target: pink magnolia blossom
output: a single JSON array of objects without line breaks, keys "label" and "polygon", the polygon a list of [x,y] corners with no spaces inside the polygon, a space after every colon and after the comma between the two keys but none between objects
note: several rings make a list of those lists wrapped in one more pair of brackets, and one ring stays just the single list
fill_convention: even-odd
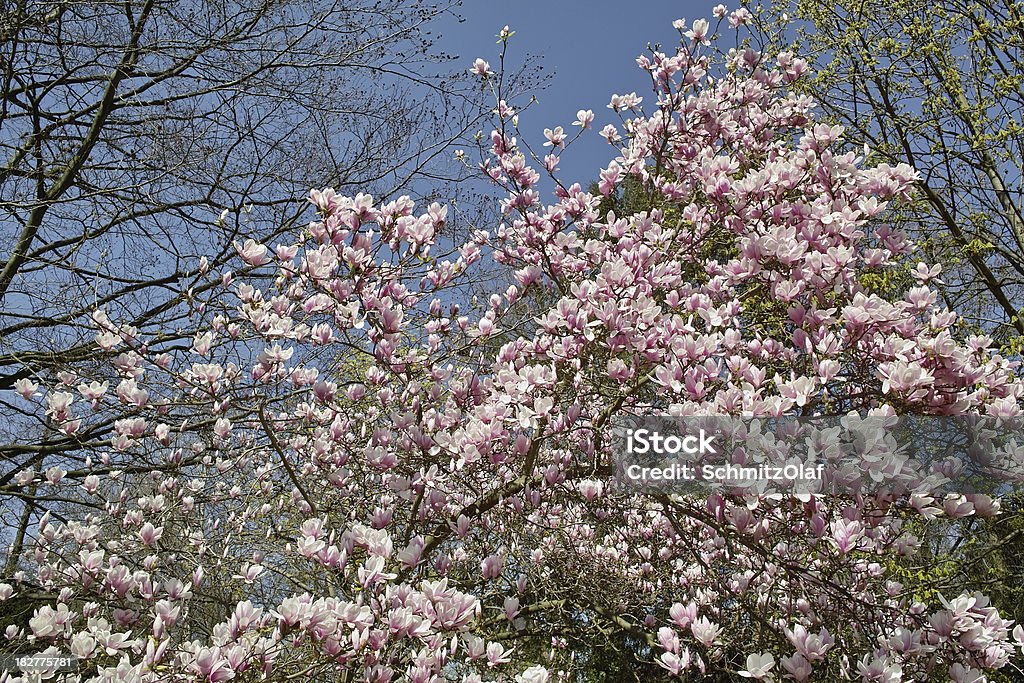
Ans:
[{"label": "pink magnolia blossom", "polygon": [[591,110],[582,110],[582,109],[577,112],[577,117],[572,125],[581,127],[581,129],[585,130],[590,128],[594,120],[594,112]]},{"label": "pink magnolia blossom", "polygon": [[787,673],[793,680],[801,682],[809,680],[813,670],[811,663],[798,652],[790,656],[781,658],[780,663]]},{"label": "pink magnolia blossom", "polygon": [[15,391],[25,399],[30,400],[35,394],[38,389],[39,385],[26,378],[22,378],[15,381],[14,385]]},{"label": "pink magnolia blossom", "polygon": [[746,668],[737,672],[741,677],[757,680],[765,680],[769,678],[771,669],[775,667],[775,658],[769,653],[749,654],[746,659]]},{"label": "pink magnolia blossom", "polygon": [[565,147],[566,136],[561,125],[553,129],[547,128],[544,129],[544,135],[547,140],[544,144],[544,146],[553,146],[557,148]]},{"label": "pink magnolia blossom", "polygon": [[476,58],[470,71],[474,74],[480,77],[485,78],[493,74],[490,67],[489,63],[481,58]]},{"label": "pink magnolia blossom", "polygon": [[707,20],[703,19],[693,21],[692,28],[684,33],[687,38],[693,41],[706,45],[710,44],[710,40],[708,38],[709,24]]},{"label": "pink magnolia blossom", "polygon": [[720,635],[722,631],[721,627],[716,623],[712,621],[705,616],[701,616],[700,618],[693,621],[690,625],[691,632],[696,640],[705,647],[711,647]]},{"label": "pink magnolia blossom", "polygon": [[237,252],[244,262],[251,266],[257,267],[269,263],[270,259],[267,255],[267,247],[251,239],[247,239],[242,243],[235,242],[234,247]]},{"label": "pink magnolia blossom", "polygon": [[547,683],[550,679],[549,671],[544,667],[540,665],[535,665],[528,668],[516,676],[515,683]]}]

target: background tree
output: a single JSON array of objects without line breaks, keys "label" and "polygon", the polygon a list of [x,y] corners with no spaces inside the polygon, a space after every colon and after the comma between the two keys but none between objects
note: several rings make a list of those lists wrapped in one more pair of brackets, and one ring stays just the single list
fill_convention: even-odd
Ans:
[{"label": "background tree", "polygon": [[465,132],[479,112],[470,92],[459,92],[442,77],[446,67],[432,48],[428,22],[452,9],[453,2],[193,2],[178,0],[141,0],[137,2],[17,2],[5,4],[0,19],[2,97],[0,119],[0,389],[10,389],[16,378],[37,376],[89,356],[80,328],[85,311],[98,305],[123,312],[139,329],[181,339],[189,286],[201,267],[219,269],[237,238],[266,238],[292,227],[304,211],[292,198],[326,183],[386,195],[427,169],[442,170],[435,160],[445,144]]},{"label": "background tree", "polygon": [[850,143],[863,146],[875,162],[909,163],[920,172],[917,199],[888,216],[921,244],[921,259],[943,266],[941,293],[974,329],[991,333],[1014,354],[1020,352],[1024,302],[1024,161],[1024,6],[1013,0],[956,2],[915,0],[841,0],[827,3],[784,0],[774,3],[774,25],[765,18],[763,37],[778,45],[797,37],[794,50],[810,61],[815,75],[801,86],[814,97],[829,119],[846,127]]},{"label": "background tree", "polygon": [[[453,10],[454,2],[231,1],[147,0],[120,2],[12,1],[0,7],[0,438],[4,466],[0,481],[8,484],[15,469],[42,458],[48,427],[28,418],[10,399],[16,380],[46,381],[61,372],[68,378],[99,362],[87,313],[101,306],[168,349],[195,335],[194,298],[209,287],[198,278],[207,271],[218,272],[236,253],[232,243],[269,239],[292,229],[308,211],[296,198],[324,184],[387,196],[399,187],[415,193],[417,178],[432,177],[417,187],[428,192],[442,179],[458,180],[458,169],[439,162],[446,145],[466,132],[482,113],[479,92],[448,80],[446,59],[431,46],[430,21]],[[6,541],[18,541],[28,513],[17,505],[0,510]]]},{"label": "background tree", "polygon": [[[1020,356],[1024,329],[1024,125],[1024,4],[1011,0],[958,2],[847,0],[826,3],[783,0],[774,4],[773,24],[764,16],[760,39],[778,44],[797,38],[793,51],[808,60],[813,75],[797,86],[813,97],[827,119],[846,127],[846,138],[854,148],[863,146],[873,163],[910,163],[919,173],[915,199],[888,212],[884,221],[898,225],[919,243],[918,259],[943,267],[937,289],[964,321],[960,334],[982,331],[993,335],[1009,355]],[[1020,593],[1013,587],[1024,585],[1018,529],[1024,519],[1019,504],[1009,504],[998,522],[967,521],[954,547],[966,551],[962,565],[947,567],[935,585],[983,583],[992,586],[993,599],[1007,615],[1019,621],[1024,618]],[[884,280],[871,276],[875,288],[906,289],[908,274],[889,273]],[[939,552],[946,552],[948,538],[929,539]]]}]

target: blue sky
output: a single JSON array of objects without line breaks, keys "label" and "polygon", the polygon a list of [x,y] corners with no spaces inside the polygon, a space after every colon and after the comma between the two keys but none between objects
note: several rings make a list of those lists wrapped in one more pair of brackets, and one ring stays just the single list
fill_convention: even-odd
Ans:
[{"label": "blue sky", "polygon": [[648,43],[661,42],[667,51],[674,49],[679,37],[671,22],[677,19],[711,18],[711,8],[720,1],[708,2],[653,0],[635,0],[627,5],[609,0],[524,0],[509,4],[480,0],[465,0],[460,12],[465,22],[447,21],[436,27],[441,36],[439,48],[459,56],[467,70],[477,56],[496,66],[499,48],[494,35],[506,24],[517,33],[510,41],[508,59],[514,66],[536,58],[552,78],[545,90],[537,93],[538,101],[520,121],[521,128],[536,150],[541,148],[544,129],[561,125],[568,131],[579,130],[571,126],[579,109],[592,109],[596,116],[594,129],[563,153],[558,176],[564,181],[579,182],[585,187],[615,155],[615,151],[596,133],[605,125],[618,120],[606,106],[612,94],[635,91],[649,102],[650,80],[635,64],[635,58],[646,51]]}]

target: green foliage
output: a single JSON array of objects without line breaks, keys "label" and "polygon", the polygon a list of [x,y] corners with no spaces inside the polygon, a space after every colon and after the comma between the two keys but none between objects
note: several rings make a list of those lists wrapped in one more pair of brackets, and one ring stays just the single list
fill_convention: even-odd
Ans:
[{"label": "green foliage", "polygon": [[1024,77],[1024,5],[1016,0],[986,0],[966,3],[952,0],[840,0],[828,3],[805,0],[777,0],[765,29],[780,50],[796,36],[795,50],[810,61],[814,76],[797,85],[817,100],[827,119],[847,127],[846,137],[858,149],[866,145],[875,163],[909,163],[921,173],[919,201],[892,211],[887,218],[922,243],[921,260],[944,265],[942,293],[951,306],[967,319],[965,330],[989,332],[1008,350],[1020,350],[1024,322],[1017,313],[1024,291]]}]

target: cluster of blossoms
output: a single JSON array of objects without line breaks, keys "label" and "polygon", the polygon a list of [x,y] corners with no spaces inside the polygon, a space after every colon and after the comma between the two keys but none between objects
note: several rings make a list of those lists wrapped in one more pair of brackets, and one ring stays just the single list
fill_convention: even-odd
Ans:
[{"label": "cluster of blossoms", "polygon": [[[618,150],[593,192],[558,183],[553,204],[540,203],[540,174],[517,144],[513,110],[503,99],[481,170],[505,191],[503,224],[454,246],[444,238],[448,209],[435,203],[420,214],[406,196],[382,205],[324,190],[310,193],[320,217],[289,245],[236,244],[244,273],[204,274],[223,289],[202,308],[210,321],[187,349],[166,348],[98,311],[93,320],[104,366],[16,387],[52,429],[49,462],[29,462],[2,490],[62,500],[74,512],[42,516],[12,582],[0,585],[0,600],[45,595],[27,625],[7,627],[10,642],[80,657],[82,679],[108,681],[332,679],[344,672],[369,682],[509,679],[542,683],[573,667],[572,651],[613,633],[633,639],[639,658],[672,677],[727,670],[754,679],[901,681],[912,677],[969,681],[1010,661],[1024,636],[979,594],[924,598],[892,569],[920,552],[914,517],[941,520],[997,515],[999,501],[979,495],[940,499],[934,491],[852,497],[643,495],[609,483],[609,422],[616,415],[956,414],[1019,415],[1024,389],[1011,362],[993,352],[989,338],[957,336],[955,314],[937,307],[928,266],[909,271],[914,283],[892,296],[869,286],[867,277],[905,269],[913,245],[878,221],[888,202],[907,199],[917,176],[909,166],[868,168],[842,145],[842,129],[815,121],[812,100],[786,91],[807,69],[800,59],[735,49],[717,66],[706,51],[710,24],[698,20],[673,56],[657,52],[638,60],[657,86],[654,110],[645,114],[636,95],[612,98],[620,123],[601,132]],[[476,310],[455,304],[476,263],[493,256],[515,278]],[[607,208],[633,182],[648,208],[623,216]],[[715,8],[715,17],[739,27],[750,14]],[[566,132],[558,127],[546,133],[552,151],[566,146]],[[580,133],[593,126],[594,113],[579,111]],[[491,66],[479,59],[472,71],[489,79]],[[552,174],[557,157],[540,162]]]}]

